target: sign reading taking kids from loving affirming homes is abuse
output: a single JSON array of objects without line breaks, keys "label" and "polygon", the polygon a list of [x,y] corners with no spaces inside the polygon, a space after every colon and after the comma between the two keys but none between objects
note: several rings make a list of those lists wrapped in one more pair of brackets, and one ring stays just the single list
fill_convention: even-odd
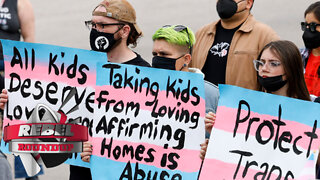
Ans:
[{"label": "sign reading taking kids from loving affirming homes is abuse", "polygon": [[200,176],[200,180],[211,179],[245,179],[315,179],[315,164],[317,159],[320,142],[319,122],[320,114],[320,104],[256,91],[248,90],[243,88],[227,85],[219,85],[220,97],[214,127],[211,133],[209,144],[203,166]]},{"label": "sign reading taking kids from loving affirming homes is abuse", "polygon": [[[84,50],[40,44],[28,43],[5,40],[1,40],[3,49],[5,68],[5,87],[7,90],[9,98],[4,111],[4,134],[3,138],[6,142],[1,143],[2,149],[5,153],[7,148],[16,155],[19,155],[29,176],[36,174],[40,169],[37,162],[39,155],[46,167],[53,167],[62,163],[69,158],[71,158],[72,152],[82,152],[82,141],[87,141],[88,137],[88,131],[86,126],[92,121],[94,108],[94,89],[96,81],[96,65],[98,61],[102,61],[106,62],[106,54]],[[81,127],[81,123],[85,125]],[[59,153],[54,155],[51,153]]]},{"label": "sign reading taking kids from loving affirming homes is abuse", "polygon": [[[176,179],[194,179],[198,177],[201,161],[199,157],[200,149],[199,144],[204,141],[204,119],[205,113],[204,90],[204,81],[202,75],[193,73],[173,71],[128,65],[108,63],[104,53],[47,45],[1,40],[4,51],[6,87],[8,91],[9,99],[5,110],[4,129],[4,139],[8,142],[3,144],[16,154],[20,153],[29,176],[40,170],[38,166],[34,168],[30,164],[36,163],[37,151],[47,167],[52,167],[68,159],[68,163],[80,166],[90,167],[93,179],[138,179],[161,179],[165,178]],[[70,153],[82,148],[76,143],[70,143],[71,140],[78,141],[83,140],[81,129],[76,124],[87,126],[87,134],[93,146],[93,153],[90,164],[80,160],[79,155],[74,155],[70,160]],[[40,136],[48,136],[48,138],[41,137],[37,143],[50,138],[50,142],[46,142],[46,146],[28,142],[22,142],[21,137],[28,139]],[[43,151],[51,151],[66,152],[61,156],[55,156],[52,162]],[[16,126],[19,123],[18,131],[12,131]],[[28,157],[21,155],[21,151],[29,155]],[[43,125],[47,122],[51,125]],[[13,139],[18,136],[19,140]]]},{"label": "sign reading taking kids from loving affirming homes is abuse", "polygon": [[197,179],[201,163],[199,156],[200,150],[199,144],[204,141],[204,119],[205,113],[204,90],[204,83],[202,75],[193,73],[142,67],[128,65],[106,64],[97,72],[105,76],[97,76],[97,82],[95,102],[95,114],[92,131],[93,154],[91,157],[91,172],[94,179],[123,179],[127,180],[140,179]]}]

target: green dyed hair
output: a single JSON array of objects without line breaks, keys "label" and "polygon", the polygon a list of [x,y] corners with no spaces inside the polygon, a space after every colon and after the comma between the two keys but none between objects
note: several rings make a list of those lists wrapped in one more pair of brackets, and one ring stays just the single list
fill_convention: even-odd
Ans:
[{"label": "green dyed hair", "polygon": [[[176,31],[174,28],[178,25],[173,25],[168,27],[163,27],[157,30],[153,36],[152,37],[153,41],[160,39],[163,39],[167,41],[168,43],[176,45],[188,47],[189,50],[193,45],[195,42],[195,36],[191,29],[187,27],[185,28],[188,28],[180,31]],[[190,48],[189,43],[191,46]],[[189,33],[189,38],[188,36]],[[190,40],[190,43],[189,42]]]}]

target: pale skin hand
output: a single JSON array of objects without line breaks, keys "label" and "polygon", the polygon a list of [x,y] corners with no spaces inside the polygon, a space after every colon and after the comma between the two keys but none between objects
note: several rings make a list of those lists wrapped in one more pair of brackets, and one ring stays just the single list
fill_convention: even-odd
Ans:
[{"label": "pale skin hand", "polygon": [[206,139],[204,143],[200,144],[201,148],[200,152],[200,156],[201,160],[204,160],[206,153],[208,145],[209,139]]},{"label": "pale skin hand", "polygon": [[216,119],[216,114],[212,112],[210,112],[206,114],[205,119],[205,128],[208,133],[211,133],[211,131]]},{"label": "pale skin hand", "polygon": [[4,110],[5,104],[6,104],[8,100],[8,96],[7,91],[6,89],[3,89],[1,94],[0,95],[0,109]]},{"label": "pale skin hand", "polygon": [[90,158],[92,154],[92,146],[91,142],[87,141],[88,142],[84,142],[83,145],[83,152],[80,154],[82,161],[86,162],[90,162]]}]

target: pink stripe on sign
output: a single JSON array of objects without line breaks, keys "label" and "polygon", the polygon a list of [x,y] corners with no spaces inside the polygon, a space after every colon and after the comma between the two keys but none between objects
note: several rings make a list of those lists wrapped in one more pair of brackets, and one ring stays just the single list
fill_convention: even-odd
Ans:
[{"label": "pink stripe on sign", "polygon": [[[251,118],[255,117],[260,119],[259,122],[253,122],[250,127],[249,135],[255,136],[260,125],[261,133],[260,133],[264,140],[268,139],[272,134],[269,127],[266,125],[261,124],[265,121],[271,122],[270,123],[274,129],[273,135],[270,140],[275,140],[277,130],[278,126],[271,121],[274,119],[278,120],[278,117],[268,115],[264,115],[256,113],[251,111],[250,116],[248,120],[242,123],[238,123],[238,127],[236,133],[239,134],[246,134],[249,126],[249,122]],[[279,137],[281,136],[283,132],[287,131],[291,133],[292,137],[291,144],[293,144],[295,139],[299,136],[303,137],[297,139],[297,146],[307,149],[309,145],[310,141],[310,137],[306,136],[305,131],[312,132],[312,127],[307,126],[307,125],[292,121],[281,119],[282,123],[283,122],[287,124],[284,126],[280,126]],[[233,135],[235,127],[236,127],[237,109],[220,106],[217,112],[217,119],[215,122],[214,127],[231,133]],[[316,138],[318,139],[313,139],[312,148],[310,149],[318,149],[320,142],[320,138]],[[243,119],[249,112],[245,110],[241,110],[241,114],[239,119]],[[225,122],[227,118],[232,124]],[[319,129],[317,129],[315,133],[319,134]],[[285,148],[286,146],[286,142],[283,142]]]},{"label": "pink stripe on sign", "polygon": [[[59,71],[59,75],[54,74],[54,68],[52,68],[51,74],[48,74],[49,72],[48,66],[44,64],[37,64],[32,71],[32,68],[31,70],[30,63],[27,71],[24,66],[22,70],[17,64],[13,69],[10,65],[10,62],[5,61],[5,68],[7,72],[9,72],[13,72],[19,75],[22,81],[28,78],[42,81],[47,82],[51,80],[54,82],[58,82],[65,83],[72,86],[81,86],[79,87],[83,86],[79,84],[78,79],[82,79],[84,77],[83,76],[78,70],[77,68],[76,72],[76,76],[72,78],[68,78],[67,71],[67,67],[64,67],[64,71],[62,75],[60,68]],[[86,69],[82,69],[83,73],[87,76],[85,86],[95,86],[96,76],[95,72],[89,73]],[[10,79],[9,73],[6,73],[6,74],[5,78]]]},{"label": "pink stripe on sign", "polygon": [[[110,158],[108,155],[108,149],[105,149],[104,155],[101,155],[101,145],[104,138],[92,137],[91,140],[93,147],[93,154],[100,157],[104,157],[115,161],[127,163],[129,161],[132,163],[142,163],[142,164],[154,166],[158,168],[165,169],[169,169],[168,166],[170,165],[172,166],[177,165],[173,170],[179,170],[185,172],[198,172],[200,168],[201,163],[201,159],[199,158],[200,150],[185,150],[187,149],[180,150],[176,150],[171,148],[165,149],[162,147],[156,145],[145,143],[136,143],[125,141],[120,141],[113,139],[111,144],[111,139],[105,139],[105,145],[111,145],[111,149]],[[130,154],[126,154],[122,157],[123,150],[123,146],[133,147],[134,153],[133,159]],[[164,167],[161,166],[161,159],[167,155],[167,165]],[[152,162],[146,162],[152,155],[154,159]],[[121,154],[118,159],[114,158],[117,153]],[[177,153],[180,157],[173,156],[173,153]],[[141,157],[141,160],[138,160],[134,157],[139,157],[137,156]],[[143,152],[142,147],[146,147]],[[155,150],[151,152],[151,148]],[[172,159],[169,162],[168,159]],[[148,154],[152,154],[151,156]]]},{"label": "pink stripe on sign", "polygon": [[314,180],[315,178],[315,176],[313,175],[307,175],[303,176],[296,178],[298,180]]},{"label": "pink stripe on sign", "polygon": [[[258,170],[247,168],[240,166],[237,172],[236,173],[237,168],[237,164],[233,164],[220,161],[211,159],[205,159],[203,166],[201,170],[200,176],[199,180],[208,180],[217,179],[221,180],[223,179],[227,180],[238,179],[236,180],[245,179],[254,179],[255,175],[257,175],[257,179],[262,179],[263,175],[259,174],[256,173],[260,173],[265,171],[266,167],[264,165],[260,170],[259,168],[263,163],[259,164],[256,166]],[[279,170],[274,170],[271,174],[269,179],[276,179],[279,175],[273,173],[279,173]],[[270,164],[269,163],[267,174],[264,179],[267,179],[270,173],[271,167],[274,165]],[[282,172],[282,176],[281,179],[283,179],[288,172]],[[287,179],[292,179],[291,176],[287,176],[290,177]]]},{"label": "pink stripe on sign", "polygon": [[14,120],[16,119],[11,120],[7,118],[4,118],[3,125],[3,126],[7,126],[9,124],[10,125],[14,125],[26,123],[28,121],[18,120]]},{"label": "pink stripe on sign", "polygon": [[16,120],[11,120],[7,118],[5,118],[3,119],[2,132],[5,132],[3,131],[5,126],[12,125],[22,124],[27,122],[28,121]]},{"label": "pink stripe on sign", "polygon": [[[140,105],[140,109],[151,111],[152,111],[155,104],[153,104],[150,106],[146,106],[145,103],[148,102],[152,102],[156,99],[158,100],[158,104],[154,110],[158,113],[161,108],[163,104],[167,107],[171,107],[170,108],[166,108],[166,112],[172,111],[173,113],[173,118],[176,113],[178,110],[180,114],[182,110],[188,110],[190,114],[191,113],[197,111],[200,113],[200,117],[204,117],[205,115],[205,101],[200,96],[200,103],[199,103],[196,108],[191,102],[192,101],[196,101],[196,97],[195,99],[192,95],[190,95],[190,99],[187,103],[183,103],[180,99],[173,98],[171,92],[169,98],[166,98],[166,91],[160,91],[157,98],[150,94],[146,95],[146,88],[143,88],[142,92],[134,93],[134,92],[131,88],[127,87],[124,89],[116,89],[112,87],[114,86],[101,86],[96,88],[96,97],[94,98],[98,98],[101,91],[108,91],[110,95],[106,96],[101,96],[106,99],[109,100],[113,99],[119,101],[123,101],[125,105],[129,102],[133,102],[141,104]],[[202,108],[203,106],[203,112],[197,110]],[[102,103],[102,105],[106,105],[106,101],[105,103]],[[165,112],[162,110],[160,110],[160,112]],[[95,103],[99,103],[96,100]],[[115,104],[111,104],[112,107]]]},{"label": "pink stripe on sign", "polygon": [[315,168],[315,164],[316,164],[314,160],[308,160],[305,165],[304,168]]}]

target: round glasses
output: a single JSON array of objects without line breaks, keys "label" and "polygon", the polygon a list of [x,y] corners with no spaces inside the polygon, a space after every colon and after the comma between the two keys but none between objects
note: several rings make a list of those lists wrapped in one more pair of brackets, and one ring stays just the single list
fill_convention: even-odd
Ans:
[{"label": "round glasses", "polygon": [[264,62],[260,60],[253,60],[254,67],[256,71],[261,71],[261,68],[265,65],[267,65],[270,69],[278,67],[281,65],[281,62],[277,60],[271,60],[267,61],[267,63]]}]

